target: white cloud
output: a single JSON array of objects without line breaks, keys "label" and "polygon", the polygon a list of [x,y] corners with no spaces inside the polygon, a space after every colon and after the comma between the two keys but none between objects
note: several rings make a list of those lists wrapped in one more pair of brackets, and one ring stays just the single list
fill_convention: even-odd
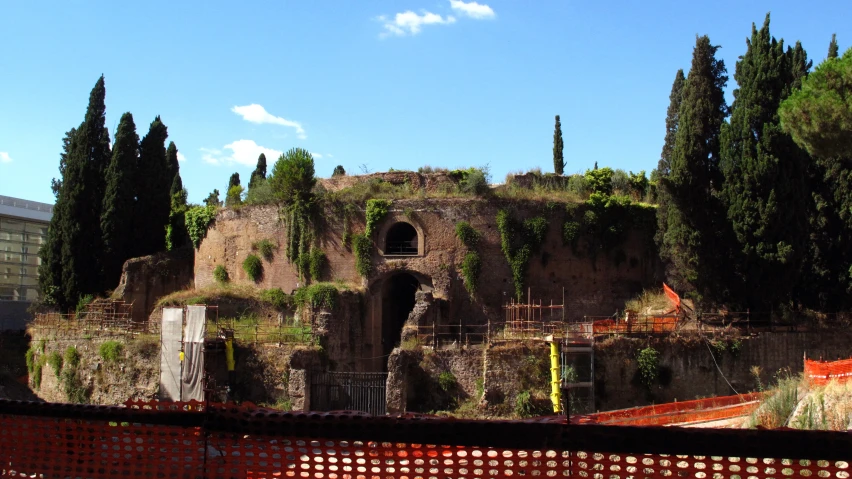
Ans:
[{"label": "white cloud", "polygon": [[181,162],[181,163],[186,161],[186,156],[179,152],[177,154],[178,161]]},{"label": "white cloud", "polygon": [[311,152],[310,151],[311,156],[316,159],[322,159],[324,155],[319,153]]},{"label": "white cloud", "polygon": [[401,13],[398,13],[391,19],[383,15],[378,17],[377,20],[383,23],[383,28],[386,30],[380,34],[380,37],[414,35],[420,33],[423,25],[452,24],[456,22],[456,18],[452,16],[448,16],[444,17],[440,15],[423,10],[421,15],[409,10]]},{"label": "white cloud", "polygon": [[267,112],[263,106],[258,104],[252,104],[243,106],[234,106],[231,111],[241,116],[244,120],[258,124],[274,124],[294,128],[299,139],[306,139],[306,134],[301,123],[273,115]]},{"label": "white cloud", "polygon": [[218,149],[201,148],[203,161],[210,164],[217,165],[227,163],[236,163],[252,167],[256,166],[257,160],[261,153],[265,154],[267,161],[275,161],[282,153],[282,151],[264,147],[256,144],[253,140],[249,140],[241,139],[224,146],[223,150],[230,150],[230,155]]},{"label": "white cloud", "polygon": [[475,1],[467,2],[460,0],[450,0],[451,8],[459,14],[476,19],[490,19],[495,17],[496,15],[492,8],[485,4],[480,4]]},{"label": "white cloud", "polygon": [[13,161],[8,152],[6,152],[0,151],[0,163],[9,163]]}]

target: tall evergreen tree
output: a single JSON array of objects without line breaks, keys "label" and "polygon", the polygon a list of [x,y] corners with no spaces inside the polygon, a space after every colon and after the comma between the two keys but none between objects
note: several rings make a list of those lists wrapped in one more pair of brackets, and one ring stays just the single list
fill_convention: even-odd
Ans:
[{"label": "tall evergreen tree", "polygon": [[165,250],[164,229],[168,222],[170,207],[170,191],[174,175],[172,167],[167,159],[165,144],[168,134],[167,128],[158,115],[150,125],[149,130],[140,143],[140,155],[136,170],[137,199],[134,220],[135,229],[134,237],[135,250],[133,256],[143,256]]},{"label": "tall evergreen tree", "polygon": [[240,180],[240,176],[238,172],[235,172],[230,176],[228,186],[228,190],[235,186],[241,186]]},{"label": "tall evergreen tree", "polygon": [[248,186],[248,189],[251,190],[257,183],[259,179],[262,180],[266,179],[267,169],[267,161],[264,153],[260,153],[255,170],[252,172]]},{"label": "tall evergreen tree", "polygon": [[46,304],[64,307],[66,303],[61,289],[62,273],[62,259],[61,255],[62,237],[62,225],[67,221],[64,204],[62,200],[62,190],[68,157],[70,156],[75,145],[76,127],[68,131],[63,139],[63,149],[60,155],[60,178],[52,180],[52,188],[56,198],[52,216],[49,224],[45,242],[39,250],[39,255],[41,262],[38,269],[39,277],[40,300]]},{"label": "tall evergreen tree", "polygon": [[558,175],[562,175],[564,172],[565,163],[563,153],[563,141],[561,128],[560,115],[555,115],[555,125],[553,141],[553,152],[554,172]]},{"label": "tall evergreen tree", "polygon": [[135,200],[135,170],[138,160],[139,140],[132,114],[128,112],[122,115],[117,130],[113,147],[112,158],[106,173],[106,191],[103,200],[103,209],[100,221],[100,225],[103,236],[103,268],[105,287],[110,288],[117,285],[123,264],[131,255],[131,245],[133,241],[133,231]]},{"label": "tall evergreen tree", "polygon": [[63,140],[63,151],[60,155],[60,159],[59,170],[60,176],[51,180],[51,188],[54,196],[58,198],[61,188],[67,162],[67,158],[71,143],[76,132],[76,128],[71,128],[66,134]]},{"label": "tall evergreen tree", "polygon": [[105,83],[102,75],[91,92],[85,119],[77,130],[66,163],[61,194],[57,203],[61,203],[62,214],[61,233],[61,257],[62,269],[60,306],[67,308],[76,303],[81,295],[100,292],[103,288],[101,259],[102,243],[100,220],[105,185],[104,174],[110,160],[109,134],[105,126]]},{"label": "tall evergreen tree", "polygon": [[671,153],[669,175],[661,177],[661,185],[670,200],[667,206],[667,216],[660,244],[661,256],[667,264],[667,277],[674,286],[707,300],[714,300],[720,293],[718,287],[724,274],[719,267],[724,260],[719,251],[720,236],[724,230],[724,214],[716,196],[721,180],[719,169],[719,134],[727,112],[723,91],[728,79],[724,61],[715,57],[718,47],[711,44],[707,36],[697,38],[690,71],[683,85],[677,119],[674,147]]},{"label": "tall evergreen tree", "polygon": [[170,141],[166,151],[166,161],[169,170],[164,178],[166,178],[171,188],[175,176],[179,174],[179,165],[178,150],[174,142]]},{"label": "tall evergreen tree", "polygon": [[766,308],[789,299],[801,269],[807,248],[809,196],[806,191],[805,179],[809,157],[781,128],[778,112],[779,104],[801,80],[811,66],[800,44],[784,53],[783,42],[771,37],[769,30],[770,18],[768,14],[760,31],[753,25],[751,38],[747,42],[747,51],[736,64],[735,78],[740,88],[735,90],[730,123],[724,128],[722,153],[725,184],[722,196],[727,207],[727,215],[736,235],[740,257],[736,263],[745,284],[740,298],[751,307]]},{"label": "tall evergreen tree", "polygon": [[214,189],[208,196],[204,201],[206,206],[221,206],[220,193],[218,189]]},{"label": "tall evergreen tree", "polygon": [[188,195],[186,190],[182,184],[182,180],[179,173],[174,176],[170,192],[170,211],[169,222],[166,229],[166,249],[171,250],[176,249],[188,244],[189,238],[186,228],[185,217],[185,213],[188,209],[187,199]]},{"label": "tall evergreen tree", "polygon": [[829,47],[827,58],[837,58],[838,56],[838,45],[836,41],[836,33],[832,34],[832,38]]},{"label": "tall evergreen tree", "polygon": [[[685,81],[683,70],[679,69],[676,74],[670,95],[670,101],[665,122],[666,132],[664,144],[655,174],[652,172],[653,180],[659,183],[662,178],[667,178],[670,172],[671,158],[674,150],[678,123],[678,113],[680,108],[683,88]],[[657,218],[658,226],[655,240],[659,247],[662,243],[664,234],[667,229],[668,205],[671,201],[667,194],[665,187],[658,187],[657,192]]]}]

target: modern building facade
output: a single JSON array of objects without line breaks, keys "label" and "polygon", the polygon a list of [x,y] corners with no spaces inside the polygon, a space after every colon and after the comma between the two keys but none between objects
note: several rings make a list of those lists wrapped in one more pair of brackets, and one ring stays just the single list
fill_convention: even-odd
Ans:
[{"label": "modern building facade", "polygon": [[37,300],[39,295],[38,282],[38,270],[40,263],[39,250],[46,240],[47,230],[53,211],[53,205],[10,197],[0,195],[0,329],[22,329],[21,324],[26,320],[26,310],[33,301]]}]

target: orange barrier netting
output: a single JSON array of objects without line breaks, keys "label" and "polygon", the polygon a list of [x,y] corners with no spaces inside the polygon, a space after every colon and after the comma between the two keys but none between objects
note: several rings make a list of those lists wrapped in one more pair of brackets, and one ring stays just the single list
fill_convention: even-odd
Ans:
[{"label": "orange barrier netting", "polygon": [[593,321],[593,332],[596,334],[619,334],[646,333],[661,334],[675,332],[679,319],[676,317],[661,316],[663,317],[646,317],[639,320],[633,320],[616,322],[611,319],[599,320]]},{"label": "orange barrier netting", "polygon": [[757,408],[764,393],[750,393],[746,394],[669,403],[604,412],[572,417],[572,423],[584,424],[629,425],[636,426],[660,426],[673,424],[697,423],[734,418],[749,414]]},{"label": "orange barrier netting", "polygon": [[142,477],[175,478],[274,478],[285,477],[342,479],[536,476],[541,477],[604,477],[608,479],[692,477],[736,478],[805,477],[849,478],[852,435],[838,432],[814,431],[722,430],[591,425],[567,426],[563,419],[547,418],[525,421],[478,421],[415,417],[373,417],[355,413],[283,413],[230,405],[197,405],[158,410],[160,406],[152,403],[147,410],[128,408],[25,403],[0,400],[0,475],[19,477],[131,478]]},{"label": "orange barrier netting", "polygon": [[815,361],[806,359],[804,365],[804,376],[810,381],[818,385],[827,385],[831,380],[844,381],[849,380],[852,376],[852,359],[848,359],[835,361]]}]

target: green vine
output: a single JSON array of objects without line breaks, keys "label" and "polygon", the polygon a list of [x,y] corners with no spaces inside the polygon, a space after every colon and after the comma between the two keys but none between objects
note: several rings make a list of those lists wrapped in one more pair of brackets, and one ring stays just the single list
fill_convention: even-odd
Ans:
[{"label": "green vine", "polygon": [[309,270],[310,276],[312,281],[320,281],[327,264],[327,259],[325,254],[320,248],[315,247],[310,250]]},{"label": "green vine", "polygon": [[221,284],[227,283],[229,281],[229,277],[228,273],[226,269],[223,265],[217,265],[213,271],[213,276],[216,281]]},{"label": "green vine", "polygon": [[499,210],[496,219],[501,238],[501,249],[508,262],[512,272],[512,277],[516,295],[520,299],[523,295],[526,268],[533,253],[538,250],[545,237],[547,228],[547,222],[545,218],[539,217],[528,219],[521,224],[513,218],[504,210]]},{"label": "green vine", "polygon": [[463,280],[466,288],[471,296],[474,297],[477,290],[477,284],[481,269],[481,260],[479,254],[475,251],[470,251],[465,256],[461,266]]},{"label": "green vine", "polygon": [[360,234],[358,235],[354,235],[352,243],[353,251],[356,261],[356,271],[363,277],[367,278],[371,275],[373,270],[372,259],[372,242],[366,234]]},{"label": "green vine", "polygon": [[194,206],[188,209],[184,214],[187,232],[196,250],[200,245],[200,243],[206,236],[210,224],[214,221],[219,208],[213,204],[208,206]]},{"label": "green vine", "polygon": [[371,199],[367,201],[366,214],[366,226],[365,233],[367,237],[372,237],[378,224],[384,219],[388,212],[391,204],[390,200],[382,199]]},{"label": "green vine", "polygon": [[266,261],[271,262],[273,258],[274,252],[278,247],[277,243],[275,243],[268,239],[262,239],[264,240],[257,241],[252,244],[252,250],[258,251],[260,254]]},{"label": "green vine", "polygon": [[472,249],[478,244],[481,236],[467,221],[461,221],[455,224],[455,232],[457,237],[467,248]]},{"label": "green vine", "polygon": [[659,352],[650,346],[640,350],[637,357],[638,369],[641,381],[649,390],[658,377],[659,359]]}]

